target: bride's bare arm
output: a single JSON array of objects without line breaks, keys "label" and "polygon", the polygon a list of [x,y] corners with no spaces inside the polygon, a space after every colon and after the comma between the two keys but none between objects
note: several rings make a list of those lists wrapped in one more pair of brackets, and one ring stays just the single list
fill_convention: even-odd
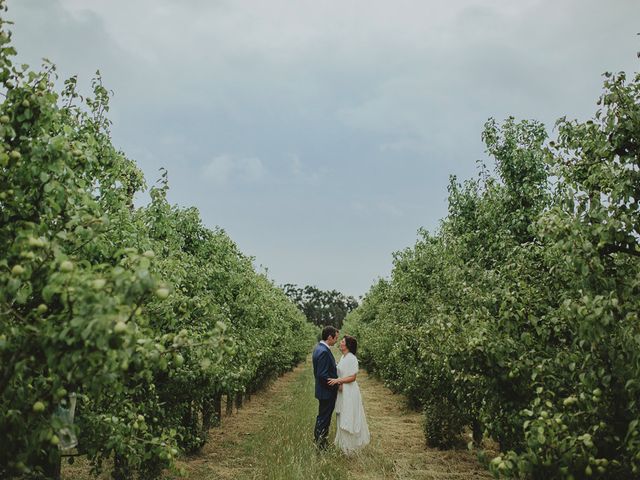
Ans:
[{"label": "bride's bare arm", "polygon": [[356,374],[350,376],[337,378],[338,379],[331,379],[328,381],[329,385],[342,385],[342,384],[354,382],[356,379]]},{"label": "bride's bare arm", "polygon": [[356,379],[356,374],[349,376],[340,378],[338,379],[341,385],[342,384],[347,383],[351,383],[355,381]]}]

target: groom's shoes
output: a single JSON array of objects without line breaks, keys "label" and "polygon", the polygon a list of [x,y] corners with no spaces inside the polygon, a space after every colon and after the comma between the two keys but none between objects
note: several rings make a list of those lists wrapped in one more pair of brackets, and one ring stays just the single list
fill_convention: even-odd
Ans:
[{"label": "groom's shoes", "polygon": [[319,452],[323,452],[327,450],[328,448],[328,443],[327,438],[322,438],[314,440],[314,443],[317,451]]}]

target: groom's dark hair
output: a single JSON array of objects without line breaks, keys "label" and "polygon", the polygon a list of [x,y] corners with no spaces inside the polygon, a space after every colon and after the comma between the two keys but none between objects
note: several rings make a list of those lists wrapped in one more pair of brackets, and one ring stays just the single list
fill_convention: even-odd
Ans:
[{"label": "groom's dark hair", "polygon": [[346,335],[344,337],[346,347],[348,348],[349,352],[353,354],[354,355],[356,355],[357,351],[357,341],[354,337]]},{"label": "groom's dark hair", "polygon": [[325,326],[322,331],[322,336],[321,334],[322,340],[326,340],[330,337],[331,337],[335,336],[338,332],[338,331],[335,327],[331,326]]}]

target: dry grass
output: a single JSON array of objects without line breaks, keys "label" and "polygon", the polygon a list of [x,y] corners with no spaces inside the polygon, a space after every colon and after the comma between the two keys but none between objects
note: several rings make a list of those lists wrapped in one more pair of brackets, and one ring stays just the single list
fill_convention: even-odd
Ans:
[{"label": "dry grass", "polygon": [[[407,408],[403,398],[390,392],[381,382],[361,372],[358,377],[372,438],[371,444],[359,454],[348,457],[333,448],[321,454],[317,452],[312,441],[312,433],[318,404],[313,395],[313,378],[308,361],[276,381],[232,415],[222,417],[222,427],[211,429],[207,443],[199,454],[181,459],[178,464],[186,473],[186,477],[168,473],[166,479],[270,479],[287,480],[346,479],[363,480],[386,479],[432,480],[461,479],[491,479],[490,475],[479,463],[474,454],[466,450],[443,451],[425,448],[421,414]],[[86,465],[81,465],[65,469],[64,479],[86,478]],[[336,435],[333,421],[329,439]]]},{"label": "dry grass", "polygon": [[393,469],[387,474],[365,468],[360,471],[353,471],[353,479],[384,479],[388,478],[424,480],[447,479],[488,479],[493,477],[478,463],[476,455],[465,449],[444,451],[425,447],[422,414],[409,409],[401,396],[393,394],[379,381],[361,372],[357,378],[362,391],[367,417],[372,435],[372,443],[369,448],[373,455],[386,457],[393,465]]},{"label": "dry grass", "polygon": [[[317,402],[313,397],[313,379],[308,362],[277,381],[267,390],[256,396],[238,413],[224,421],[221,429],[213,430],[207,445],[200,456],[181,462],[190,479],[202,480],[211,478],[230,479],[347,479],[362,480],[385,479],[439,479],[490,479],[490,475],[479,463],[474,454],[465,450],[442,451],[425,447],[421,414],[407,408],[403,398],[390,392],[382,383],[363,372],[358,378],[372,435],[372,443],[358,455],[347,457],[334,449],[322,454],[317,453],[311,440],[317,406]],[[333,424],[330,439],[336,432]]]}]

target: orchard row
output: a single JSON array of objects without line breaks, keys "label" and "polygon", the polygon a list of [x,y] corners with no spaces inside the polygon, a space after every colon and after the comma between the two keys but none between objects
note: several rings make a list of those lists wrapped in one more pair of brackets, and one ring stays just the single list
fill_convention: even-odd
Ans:
[{"label": "orchard row", "polygon": [[253,268],[251,259],[243,255],[225,232],[204,227],[196,208],[178,208],[168,203],[166,174],[152,191],[150,205],[135,209],[132,196],[144,187],[144,178],[136,164],[114,148],[109,134],[108,93],[98,77],[93,83],[93,95],[85,100],[77,93],[75,77],[65,82],[62,92],[55,91],[55,67],[47,64],[40,73],[15,64],[6,22],[2,22],[0,49],[0,213],[0,477],[56,478],[62,454],[87,454],[96,472],[108,464],[116,479],[156,478],[180,451],[194,451],[205,443],[207,429],[219,420],[222,396],[239,401],[271,378],[291,368],[306,356],[315,330],[281,290]]},{"label": "orchard row", "polygon": [[373,286],[361,306],[347,318],[347,329],[360,337],[362,362],[425,411],[426,438],[430,444],[445,448],[458,444],[465,428],[472,430],[477,444],[486,436],[498,441],[502,454],[490,460],[489,469],[500,478],[571,479],[590,477],[616,479],[640,478],[640,75],[629,80],[623,73],[605,76],[604,90],[593,119],[584,122],[561,120],[556,124],[557,138],[549,140],[541,123],[509,119],[501,126],[489,120],[483,134],[488,154],[495,159],[495,171],[482,167],[478,178],[460,184],[453,178],[449,187],[449,211],[435,235],[423,231],[416,245],[395,254],[392,277]]}]

